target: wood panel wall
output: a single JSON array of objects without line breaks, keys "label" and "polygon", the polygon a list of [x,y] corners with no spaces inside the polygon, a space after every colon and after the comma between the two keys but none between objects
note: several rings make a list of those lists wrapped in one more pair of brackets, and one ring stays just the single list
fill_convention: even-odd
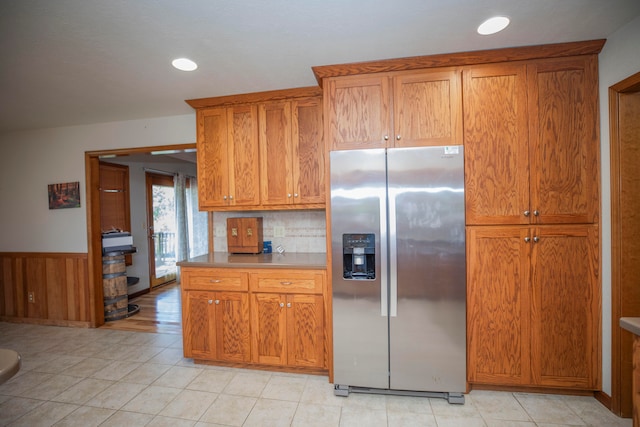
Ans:
[{"label": "wood panel wall", "polygon": [[[91,318],[88,266],[88,257],[86,253],[0,253],[0,320],[31,323],[89,327]],[[29,293],[33,293],[33,301],[29,302]]]}]

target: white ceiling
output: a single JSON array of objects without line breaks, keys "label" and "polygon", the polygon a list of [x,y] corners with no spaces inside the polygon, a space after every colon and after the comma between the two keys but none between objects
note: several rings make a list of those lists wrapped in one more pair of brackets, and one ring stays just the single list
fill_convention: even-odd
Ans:
[{"label": "white ceiling", "polygon": [[[640,0],[181,0],[0,0],[0,131],[82,124],[184,114],[193,112],[183,100],[188,99],[315,85],[311,66],[443,53],[605,38],[640,14]],[[480,22],[495,14],[509,15],[513,23],[504,32],[491,36],[478,36],[475,31]],[[194,59],[200,67],[190,74],[171,68],[171,59],[184,56]]]}]

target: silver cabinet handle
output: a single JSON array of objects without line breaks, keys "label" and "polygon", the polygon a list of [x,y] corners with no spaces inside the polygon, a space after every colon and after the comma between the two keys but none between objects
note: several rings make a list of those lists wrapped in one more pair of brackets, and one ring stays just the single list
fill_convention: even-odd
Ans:
[{"label": "silver cabinet handle", "polygon": [[287,303],[287,307],[290,308],[291,308],[292,304],[291,303]]},{"label": "silver cabinet handle", "polygon": [[231,194],[229,197],[230,200],[233,200],[233,196]]},{"label": "silver cabinet handle", "polygon": [[298,193],[294,193],[294,198],[298,197]]},{"label": "silver cabinet handle", "polygon": [[389,136],[388,135],[384,135],[384,137],[383,137],[385,141],[389,140]]},{"label": "silver cabinet handle", "polygon": [[290,194],[289,192],[287,195],[288,198],[291,198],[292,196],[291,192]]},{"label": "silver cabinet handle", "polygon": [[284,307],[284,303],[282,301],[279,305],[281,308]]},{"label": "silver cabinet handle", "polygon": [[524,238],[524,241],[527,243],[529,243],[531,239],[530,240],[530,236],[529,238],[528,236]]},{"label": "silver cabinet handle", "polygon": [[533,214],[535,215],[533,216],[539,216],[539,212],[540,213],[538,210],[534,210]]},{"label": "silver cabinet handle", "polygon": [[216,299],[215,302],[215,303],[217,306],[220,302],[220,300]]},{"label": "silver cabinet handle", "polygon": [[293,284],[293,282],[287,281],[283,281],[279,283],[282,285],[286,285],[284,286],[291,285]]},{"label": "silver cabinet handle", "polygon": [[527,217],[530,215],[530,211],[529,210],[525,210],[523,213],[524,216]]},{"label": "silver cabinet handle", "polygon": [[210,283],[219,283],[222,281],[218,279],[212,279],[211,278]]},{"label": "silver cabinet handle", "polygon": [[397,140],[400,140],[401,138],[400,134],[399,136],[398,134],[396,137]]},{"label": "silver cabinet handle", "polygon": [[210,299],[209,301],[208,299],[208,304],[212,304],[213,302],[214,301]]},{"label": "silver cabinet handle", "polygon": [[227,200],[227,195],[224,195],[223,198],[223,200]]},{"label": "silver cabinet handle", "polygon": [[534,236],[533,240],[535,243],[539,242],[540,239],[538,238],[540,237]]}]

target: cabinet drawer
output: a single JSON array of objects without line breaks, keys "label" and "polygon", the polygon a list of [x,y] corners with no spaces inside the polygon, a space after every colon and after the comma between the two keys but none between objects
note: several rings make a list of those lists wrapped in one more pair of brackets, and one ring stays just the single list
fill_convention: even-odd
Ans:
[{"label": "cabinet drawer", "polygon": [[323,292],[324,278],[324,271],[283,270],[268,272],[251,273],[250,277],[251,289],[254,292],[302,293],[315,294],[320,294]]},{"label": "cabinet drawer", "polygon": [[196,268],[191,269],[183,268],[181,272],[181,281],[183,289],[204,290],[217,290],[244,291],[248,290],[248,275],[244,272],[240,272],[230,269]]}]

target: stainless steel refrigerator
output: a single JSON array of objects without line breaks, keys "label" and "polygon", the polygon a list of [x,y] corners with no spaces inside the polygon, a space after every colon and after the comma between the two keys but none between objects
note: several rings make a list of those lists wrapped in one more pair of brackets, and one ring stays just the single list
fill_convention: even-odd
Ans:
[{"label": "stainless steel refrigerator", "polygon": [[347,395],[351,392],[413,394],[444,397],[451,403],[464,403],[463,393],[466,389],[466,294],[463,147],[459,146],[334,151],[330,153],[332,282],[333,300],[334,385],[336,395]]}]

